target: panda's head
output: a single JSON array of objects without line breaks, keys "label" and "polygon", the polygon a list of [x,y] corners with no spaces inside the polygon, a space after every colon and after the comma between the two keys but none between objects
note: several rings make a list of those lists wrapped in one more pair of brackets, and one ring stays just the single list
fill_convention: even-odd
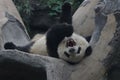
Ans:
[{"label": "panda's head", "polygon": [[83,37],[78,35],[74,33],[71,37],[67,37],[59,44],[58,49],[59,58],[60,58],[70,63],[74,63],[72,64],[80,62],[84,57],[85,59],[85,57],[90,55],[92,51],[92,49],[89,45],[88,41],[84,38]]}]

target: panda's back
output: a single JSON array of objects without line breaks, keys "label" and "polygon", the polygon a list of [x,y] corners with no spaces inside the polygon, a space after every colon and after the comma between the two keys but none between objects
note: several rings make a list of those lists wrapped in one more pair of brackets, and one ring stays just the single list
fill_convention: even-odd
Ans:
[{"label": "panda's back", "polygon": [[35,41],[36,42],[32,45],[34,46],[31,46],[30,51],[31,53],[43,55],[47,56],[48,55],[46,45],[46,36],[43,36],[43,37]]}]

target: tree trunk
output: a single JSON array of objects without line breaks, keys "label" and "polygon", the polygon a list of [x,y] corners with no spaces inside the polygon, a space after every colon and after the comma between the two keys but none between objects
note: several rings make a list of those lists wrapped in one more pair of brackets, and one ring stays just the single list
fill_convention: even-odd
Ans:
[{"label": "tree trunk", "polygon": [[[106,73],[107,65],[107,63],[109,67],[110,64],[109,63],[110,63],[107,57],[109,52],[112,50],[112,48],[108,45],[111,40],[113,40],[113,44],[115,42],[115,48],[112,44],[113,49],[113,50],[118,49],[116,47],[117,47],[120,40],[119,37],[117,37],[113,38],[115,30],[116,22],[117,20],[117,26],[119,27],[120,22],[118,18],[119,16],[117,15],[119,10],[120,7],[118,6],[120,1],[118,0],[104,0],[105,2],[106,3],[102,2],[100,4],[96,6],[97,3],[99,3],[99,0],[85,0],[75,13],[73,17],[73,24],[76,32],[85,36],[87,36],[91,35],[93,30],[94,30],[92,37],[91,44],[95,46],[93,46],[93,51],[92,55],[86,58],[76,65],[71,65],[62,60],[57,59],[49,57],[42,56],[33,54],[25,53],[17,51],[0,51],[0,79],[3,80],[30,80],[57,80],[101,80],[105,74]],[[7,11],[7,12],[12,14],[7,17],[2,15],[3,19],[1,20],[0,25],[2,27],[4,27],[4,29],[0,28],[1,32],[0,35],[2,36],[1,39],[3,41],[0,41],[2,46],[4,43],[1,42],[12,41],[16,43],[17,44],[21,44],[19,43],[25,44],[29,42],[29,38],[20,18],[18,14],[16,9],[11,0],[1,0],[0,2],[0,6],[2,10],[0,12],[1,15],[3,11],[3,14]],[[18,36],[14,35],[16,30],[18,33],[22,33]],[[12,30],[12,32],[8,34],[4,33],[6,31]],[[104,61],[105,57],[106,59],[106,67],[103,65]],[[116,4],[119,8],[115,7],[110,7],[113,6],[115,6],[114,2],[116,2]],[[13,24],[18,26],[14,26],[14,28],[10,25],[8,25],[9,24]],[[119,36],[116,31],[115,35]],[[108,15],[112,13],[114,13],[114,15]],[[7,26],[3,25],[3,24],[7,23]],[[115,15],[116,20],[115,22],[114,16]],[[13,20],[11,21],[12,22],[6,23],[11,20]],[[111,55],[112,53],[113,55],[114,51],[112,51]],[[15,9],[10,9],[13,7]],[[16,11],[12,13],[11,13],[12,11]],[[112,5],[110,6],[109,5],[110,3]],[[94,7],[95,9],[95,14],[94,11]],[[11,23],[13,22],[12,21],[15,22],[16,23]],[[21,27],[22,24],[22,29]]]}]

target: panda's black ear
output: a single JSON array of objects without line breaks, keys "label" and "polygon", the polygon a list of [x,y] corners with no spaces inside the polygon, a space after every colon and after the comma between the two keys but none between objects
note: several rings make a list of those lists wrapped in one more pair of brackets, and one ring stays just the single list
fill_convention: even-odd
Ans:
[{"label": "panda's black ear", "polygon": [[85,56],[83,57],[86,57],[90,55],[91,55],[92,51],[92,47],[91,46],[87,47],[87,48],[85,52]]},{"label": "panda's black ear", "polygon": [[89,42],[90,42],[91,38],[91,36],[88,36],[84,38]]},{"label": "panda's black ear", "polygon": [[60,17],[60,23],[65,23],[72,24],[72,15],[71,8],[71,4],[67,2],[65,2],[62,6],[62,11]]}]

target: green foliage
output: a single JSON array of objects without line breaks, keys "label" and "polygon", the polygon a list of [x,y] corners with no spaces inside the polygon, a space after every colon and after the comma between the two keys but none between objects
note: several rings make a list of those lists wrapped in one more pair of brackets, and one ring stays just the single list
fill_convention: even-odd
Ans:
[{"label": "green foliage", "polygon": [[30,2],[29,0],[13,0],[13,1],[16,6],[16,7],[18,10],[23,20],[23,21],[27,27],[26,27],[28,30],[29,32],[29,26],[28,28],[29,24],[29,17],[30,17],[32,13],[31,9]]},{"label": "green foliage", "polygon": [[76,0],[48,0],[47,3],[48,7],[52,10],[50,10],[49,15],[53,16],[57,16],[61,11],[61,6],[62,6],[64,2],[68,2],[71,3],[71,4],[73,8],[73,14],[74,12],[82,2],[84,0],[78,0],[80,1]]},{"label": "green foliage", "polygon": [[[74,14],[75,11],[83,1],[84,0],[36,0],[32,2],[36,2],[36,4],[39,4],[41,6],[45,5],[49,7],[50,11],[49,9],[49,15],[52,16],[58,16],[60,14],[61,10],[61,6],[62,6],[64,2],[68,2],[71,3],[73,12]],[[13,1],[15,4],[22,17],[26,16],[23,14],[27,14],[25,15],[30,16],[32,13],[31,8],[31,4],[29,3],[33,1],[31,0],[13,0]]]},{"label": "green foliage", "polygon": [[54,16],[55,17],[59,16],[59,15],[61,12],[61,8],[64,2],[68,2],[71,3],[72,7],[73,14],[75,11],[79,6],[83,0],[13,0],[13,1],[15,4],[24,22],[28,29],[29,29],[29,23],[30,19],[29,19],[32,14],[32,10],[31,3],[34,4],[39,5],[39,7],[45,6],[49,7],[49,9],[48,13],[50,16]]},{"label": "green foliage", "polygon": [[55,16],[59,13],[61,12],[61,7],[63,3],[61,0],[49,0],[47,3],[47,4],[51,11],[50,10],[49,15],[54,16]]},{"label": "green foliage", "polygon": [[79,6],[84,0],[73,0],[72,9],[73,7],[73,11],[74,13]]},{"label": "green foliage", "polygon": [[15,4],[19,12],[23,14],[24,13],[28,15],[31,15],[31,10],[30,1],[28,0],[13,0],[13,1]]}]

